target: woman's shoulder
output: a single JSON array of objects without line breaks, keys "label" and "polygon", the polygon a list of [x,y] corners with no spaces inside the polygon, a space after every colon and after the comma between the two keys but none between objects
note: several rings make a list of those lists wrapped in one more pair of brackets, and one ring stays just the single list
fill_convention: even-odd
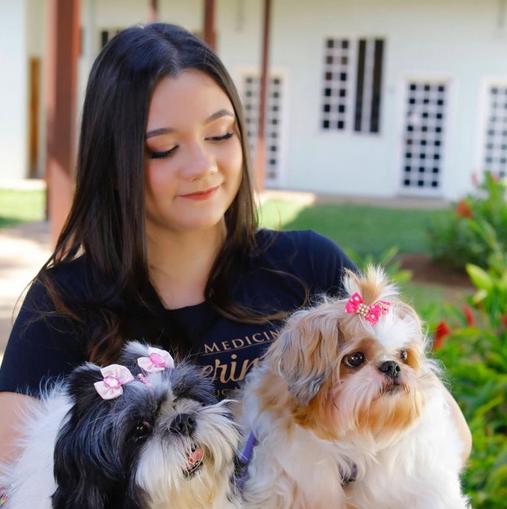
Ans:
[{"label": "woman's shoulder", "polygon": [[330,255],[344,259],[347,258],[341,248],[332,240],[312,230],[294,230],[282,231],[266,229],[259,229],[256,234],[257,244],[261,252],[270,255],[279,255],[285,258],[296,255],[308,257],[312,257],[326,255]]},{"label": "woman's shoulder", "polygon": [[356,271],[356,267],[339,246],[332,240],[312,230],[277,231],[266,229],[260,229],[257,233],[257,242],[259,250],[262,254],[260,258],[268,263],[274,269],[291,273],[303,279],[313,292],[337,293],[341,288],[341,280],[345,269]]},{"label": "woman's shoulder", "polygon": [[[28,291],[14,324],[7,344],[0,372],[0,391],[17,392],[26,392],[34,395],[38,394],[42,382],[67,373],[74,367],[85,360],[86,336],[81,333],[82,327],[74,320],[63,314],[53,296],[54,290],[59,294],[63,291],[73,299],[81,299],[86,292],[83,287],[87,278],[86,260],[81,257],[74,260],[59,264],[40,273],[36,278]],[[64,304],[67,308],[70,301],[66,298]]]},{"label": "woman's shoulder", "polygon": [[62,297],[65,301],[74,302],[82,302],[88,300],[97,292],[97,288],[101,281],[97,271],[86,254],[83,254],[71,260],[60,262],[46,269],[41,270],[35,279],[29,293],[34,293],[39,297],[42,293],[57,294]]},{"label": "woman's shoulder", "polygon": [[71,260],[60,262],[44,271],[51,282],[59,286],[80,286],[90,279],[91,275],[94,273],[92,265],[89,258],[86,254],[83,254]]}]

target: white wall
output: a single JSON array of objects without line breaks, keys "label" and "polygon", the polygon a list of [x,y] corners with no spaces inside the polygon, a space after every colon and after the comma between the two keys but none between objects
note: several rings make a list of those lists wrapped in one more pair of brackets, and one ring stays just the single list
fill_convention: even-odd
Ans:
[{"label": "white wall", "polygon": [[[449,97],[451,108],[446,126],[447,136],[442,172],[441,196],[453,199],[470,189],[470,174],[478,168],[482,132],[482,96],[486,79],[507,79],[507,14],[501,15],[501,0],[324,0],[312,2],[304,0],[274,0],[271,39],[271,67],[284,75],[283,151],[283,187],[331,193],[394,197],[400,193],[402,129],[405,79],[421,77],[444,77],[450,81]],[[385,51],[380,134],[373,135],[322,131],[319,126],[321,101],[324,38],[343,37],[381,37],[385,39]],[[28,0],[13,1],[0,0],[0,14],[3,29],[0,35],[0,56],[5,77],[0,82],[0,169],[3,176],[8,171],[22,176],[26,165],[26,55],[35,52],[39,39],[28,29],[28,42],[23,34],[22,23]],[[242,72],[247,69],[257,69],[259,64],[262,32],[262,2],[258,0],[217,0],[217,51],[240,88]],[[129,0],[82,0],[81,22],[84,27],[84,45],[79,70],[79,96],[81,105],[89,70],[99,48],[101,30],[146,22],[149,1]],[[180,24],[193,32],[202,30],[203,0],[159,0],[160,20]]]},{"label": "white wall", "polygon": [[26,174],[27,168],[27,108],[28,104],[27,89],[27,45],[25,25],[26,7],[26,0],[0,0],[0,18],[2,22],[2,30],[0,30],[0,67],[1,71],[0,84],[0,179],[24,178]]},{"label": "white wall", "polygon": [[[315,2],[300,0],[276,0],[273,4],[271,40],[271,66],[286,75],[288,107],[283,121],[288,128],[285,151],[286,168],[284,185],[289,188],[331,193],[384,196],[394,196],[400,193],[402,126],[404,110],[403,97],[406,78],[446,77],[450,80],[450,105],[440,193],[442,197],[455,198],[470,189],[470,176],[476,169],[480,149],[481,89],[485,76],[507,77],[507,33],[498,0],[401,0],[322,0]],[[380,37],[385,39],[384,68],[380,134],[371,135],[348,132],[323,132],[319,127],[323,66],[323,47],[325,37]],[[240,77],[241,67],[259,65],[261,5],[257,0],[221,0],[218,4],[219,16],[218,25],[223,34],[219,46],[219,53],[235,77]]]},{"label": "white wall", "polygon": [[[117,29],[123,29],[135,24],[144,24],[148,22],[148,0],[81,0],[81,24],[84,28],[83,37],[83,50],[79,65],[79,80],[78,103],[80,111],[83,103],[89,73],[92,65],[101,47],[100,34],[102,30]],[[160,21],[179,24],[192,31],[200,31],[202,22],[202,0],[159,0],[159,17]]]}]

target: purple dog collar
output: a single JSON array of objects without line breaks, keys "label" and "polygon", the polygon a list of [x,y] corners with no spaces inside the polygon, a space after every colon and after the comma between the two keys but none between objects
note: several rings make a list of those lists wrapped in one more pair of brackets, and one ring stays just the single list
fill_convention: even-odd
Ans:
[{"label": "purple dog collar", "polygon": [[242,452],[239,456],[239,459],[243,465],[247,465],[250,461],[253,454],[253,448],[258,444],[256,437],[252,431],[248,436],[247,440]]}]

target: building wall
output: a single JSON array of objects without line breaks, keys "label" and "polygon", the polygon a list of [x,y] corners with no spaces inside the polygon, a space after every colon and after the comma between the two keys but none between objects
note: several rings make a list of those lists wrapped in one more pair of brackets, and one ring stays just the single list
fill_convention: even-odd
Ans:
[{"label": "building wall", "polygon": [[[449,198],[457,197],[470,188],[471,173],[478,170],[481,134],[481,106],[484,83],[488,77],[503,78],[507,77],[507,33],[500,3],[495,0],[484,0],[479,5],[473,0],[321,0],[318,4],[291,0],[275,0],[273,13],[271,65],[286,76],[287,107],[282,121],[286,129],[284,141],[285,162],[281,186],[295,189],[344,194],[392,196],[405,193],[401,186],[401,150],[406,80],[413,78],[448,80],[449,87],[445,145],[440,189],[434,194]],[[385,51],[380,133],[327,132],[320,130],[321,93],[323,86],[323,50],[325,37],[348,37],[382,37],[385,41]],[[257,64],[260,42],[258,1],[250,0],[241,2],[223,0],[220,4],[220,26],[230,26],[239,2],[247,13],[243,18],[243,27],[238,30],[228,29],[221,40],[220,53],[237,78],[243,66]]]},{"label": "building wall", "polygon": [[[83,101],[88,77],[92,64],[101,46],[101,31],[108,30],[113,34],[115,30],[123,29],[134,24],[143,24],[147,23],[149,0],[81,0],[81,24],[83,28],[83,38],[84,44],[79,66],[79,104]],[[195,32],[201,30],[202,6],[202,0],[159,0],[159,16],[161,21],[179,24]]]},{"label": "building wall", "polygon": [[[272,184],[284,188],[350,195],[394,196],[411,192],[401,187],[402,161],[407,79],[445,80],[448,85],[445,138],[440,186],[433,195],[454,199],[470,189],[471,174],[482,169],[481,157],[484,140],[485,95],[487,84],[493,81],[507,82],[507,14],[502,11],[503,0],[446,0],[323,0],[312,3],[302,0],[274,0],[271,35],[271,72],[282,79],[280,106],[278,177]],[[321,120],[324,62],[324,40],[330,38],[381,38],[385,40],[380,123],[380,133],[357,133],[350,129],[344,132],[321,130]],[[15,2],[0,0],[0,13],[4,29],[0,37],[0,55],[3,67],[11,70],[0,83],[0,168],[3,175],[22,176],[26,173],[26,139],[27,77],[27,56],[43,54],[45,40],[43,15],[45,0],[30,0],[30,11],[25,0]],[[217,0],[217,50],[241,92],[245,92],[245,75],[258,75],[262,32],[262,2],[258,0]],[[119,29],[133,24],[146,22],[149,1],[127,0],[81,0],[82,50],[79,66],[79,109],[81,107],[89,71],[101,44],[101,31]],[[160,17],[162,21],[180,24],[194,32],[202,30],[203,0],[159,0]],[[43,135],[46,120],[42,118],[41,131]],[[28,20],[24,34],[23,19]]]},{"label": "building wall", "polygon": [[27,126],[27,88],[26,84],[27,70],[27,45],[25,25],[26,7],[26,0],[19,0],[15,2],[8,0],[0,0],[0,18],[2,22],[2,29],[0,33],[0,66],[2,70],[0,82],[0,179],[24,178],[26,174],[27,149],[25,141]]}]

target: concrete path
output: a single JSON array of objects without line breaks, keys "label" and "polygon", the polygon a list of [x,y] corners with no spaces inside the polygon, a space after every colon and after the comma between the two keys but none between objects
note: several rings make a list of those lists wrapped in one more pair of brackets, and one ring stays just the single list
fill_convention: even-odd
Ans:
[{"label": "concrete path", "polygon": [[23,299],[18,300],[27,286],[50,255],[50,240],[48,223],[44,222],[35,223],[26,223],[12,228],[0,229],[0,360],[3,355],[4,348],[11,330],[13,320]]}]

